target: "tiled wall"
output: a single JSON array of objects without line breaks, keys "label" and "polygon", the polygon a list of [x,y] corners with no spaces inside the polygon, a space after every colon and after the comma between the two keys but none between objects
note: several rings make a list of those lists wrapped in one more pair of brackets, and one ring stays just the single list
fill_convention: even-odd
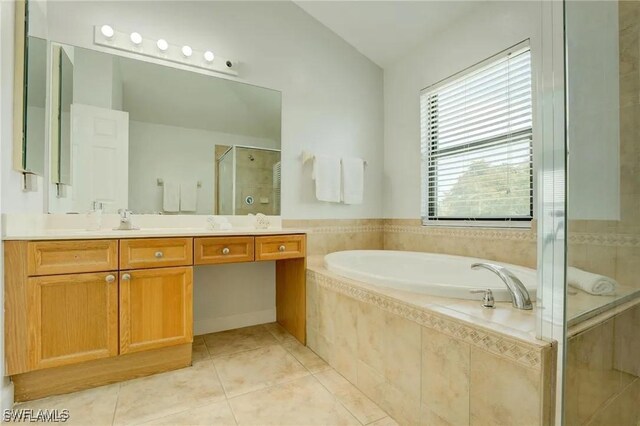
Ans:
[{"label": "tiled wall", "polygon": [[445,317],[406,306],[352,287],[347,283],[310,270],[307,274],[307,318],[308,346],[397,420],[400,424],[449,425],[487,424],[506,425],[549,425],[553,407],[551,385],[555,350],[550,346],[535,346]]},{"label": "tiled wall", "polygon": [[593,319],[593,326],[572,336],[568,343],[568,354],[566,371],[565,400],[565,417],[567,425],[638,425],[640,420],[640,305],[628,308],[605,320]]},{"label": "tiled wall", "polygon": [[384,243],[383,234],[384,228],[382,219],[341,219],[339,220],[282,220],[283,227],[299,229],[304,229],[308,231],[307,242],[307,255],[322,255],[336,251],[364,249],[384,249]]},{"label": "tiled wall", "polygon": [[534,222],[531,229],[493,229],[465,227],[456,228],[435,226],[429,227],[422,226],[419,219],[413,220],[385,219],[384,248],[388,250],[401,250],[433,252],[482,258],[536,268],[536,231]]}]

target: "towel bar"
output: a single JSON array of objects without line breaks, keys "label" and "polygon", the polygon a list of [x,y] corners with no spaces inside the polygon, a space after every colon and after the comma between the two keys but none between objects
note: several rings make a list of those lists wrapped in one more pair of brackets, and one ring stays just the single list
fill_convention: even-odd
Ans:
[{"label": "towel bar", "polygon": [[[157,178],[157,186],[163,186],[164,184],[164,180],[161,178]],[[201,181],[197,181],[197,187],[200,188],[202,187],[202,185]]]}]

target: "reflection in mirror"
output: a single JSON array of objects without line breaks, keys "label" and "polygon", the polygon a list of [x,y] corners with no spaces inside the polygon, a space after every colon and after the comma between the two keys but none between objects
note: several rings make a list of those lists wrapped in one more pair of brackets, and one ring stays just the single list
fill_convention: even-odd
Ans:
[{"label": "reflection in mirror", "polygon": [[26,64],[27,69],[24,92],[24,131],[22,166],[24,170],[35,174],[42,175],[44,171],[46,98],[46,81],[47,41],[36,37],[27,37],[26,53],[27,57]]},{"label": "reflection in mirror", "polygon": [[71,58],[72,50],[64,46],[52,45],[52,112],[50,116],[51,130],[51,141],[52,159],[56,160],[52,162],[52,183],[59,185],[71,185],[71,126],[70,116],[73,99],[73,62]]},{"label": "reflection in mirror", "polygon": [[[273,178],[279,174],[281,95],[276,91],[153,63],[70,46],[53,46],[52,80],[52,101],[58,120],[51,119],[53,183],[64,184],[67,189],[50,201],[49,212],[88,212],[95,201],[103,202],[108,213],[126,207],[135,213],[190,214],[243,214],[252,213],[279,214],[279,181]],[[220,165],[226,151],[235,153],[237,163],[228,171]],[[229,207],[220,205],[229,196]],[[249,205],[244,202],[249,195],[253,203]]]},{"label": "reflection in mirror", "polygon": [[280,182],[281,158],[279,150],[238,146],[226,148],[216,161],[216,174],[218,178],[218,194],[216,214],[225,215],[241,215],[262,213],[269,215],[280,215]]}]

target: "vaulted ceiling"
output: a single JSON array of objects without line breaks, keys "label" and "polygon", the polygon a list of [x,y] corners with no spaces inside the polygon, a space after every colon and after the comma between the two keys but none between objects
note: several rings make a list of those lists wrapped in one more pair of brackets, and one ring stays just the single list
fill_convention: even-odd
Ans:
[{"label": "vaulted ceiling", "polygon": [[295,0],[296,4],[317,20],[330,29],[382,68],[389,66],[433,35],[452,25],[461,17],[482,6],[482,1],[365,1],[313,1]]}]

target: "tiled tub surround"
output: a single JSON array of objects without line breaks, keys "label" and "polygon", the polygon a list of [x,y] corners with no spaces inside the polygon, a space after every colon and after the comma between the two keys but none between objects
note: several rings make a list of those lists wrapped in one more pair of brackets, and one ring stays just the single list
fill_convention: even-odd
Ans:
[{"label": "tiled tub surround", "polygon": [[499,303],[496,310],[484,310],[477,302],[440,298],[372,287],[367,284],[342,278],[330,273],[322,266],[321,257],[309,258],[307,277],[307,345],[400,423],[432,425],[445,424],[457,425],[470,424],[538,425],[549,424],[553,407],[552,384],[555,362],[555,349],[551,344],[535,339],[535,313],[512,309],[509,303]]}]

